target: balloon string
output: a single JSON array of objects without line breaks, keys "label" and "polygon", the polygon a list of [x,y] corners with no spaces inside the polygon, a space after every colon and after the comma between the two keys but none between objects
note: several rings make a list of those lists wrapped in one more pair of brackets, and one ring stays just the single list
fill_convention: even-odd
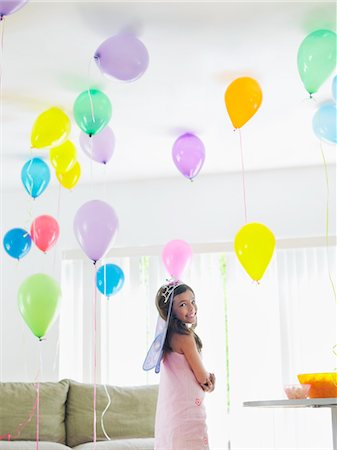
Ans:
[{"label": "balloon string", "polygon": [[57,212],[56,216],[58,222],[59,220],[60,213],[61,197],[61,184],[59,184],[58,191],[57,208]]},{"label": "balloon string", "polygon": [[336,291],[335,287],[331,273],[329,261],[328,249],[329,247],[329,198],[330,192],[329,183],[328,170],[322,143],[322,141],[320,138],[320,149],[324,164],[325,177],[326,181],[326,192],[327,196],[326,201],[326,214],[325,212],[326,224],[325,228],[326,234],[326,244],[327,256],[328,274],[333,293],[334,299],[337,304]]},{"label": "balloon string", "polygon": [[[61,184],[59,184],[57,197],[57,205],[56,218],[58,224],[59,222],[60,213],[61,195]],[[54,251],[53,258],[53,272],[56,276],[57,275],[56,268],[56,258],[57,254],[58,244],[56,244],[53,251]]]},{"label": "balloon string", "polygon": [[[337,358],[337,344],[335,344],[332,348],[333,355],[334,354]],[[336,368],[335,366],[334,371],[337,371],[337,367]],[[336,387],[337,386],[337,382],[335,382]]]},{"label": "balloon string", "polygon": [[[227,409],[228,421],[230,418],[231,407],[230,376],[229,351],[229,325],[228,308],[227,285],[227,272],[226,259],[225,255],[221,255],[219,263],[220,263],[220,271],[222,276],[224,297],[224,308],[225,330],[225,339],[226,373],[226,405]],[[229,450],[231,449],[230,430],[230,422],[228,422],[228,438],[227,447]]]},{"label": "balloon string", "polygon": [[0,436],[0,441],[5,439],[5,438],[9,441],[13,440],[17,440],[20,436],[22,431],[28,423],[30,423],[32,419],[35,414],[35,411],[37,407],[38,400],[37,395],[32,409],[29,414],[27,419],[23,422],[18,425],[13,434],[8,433],[1,435]]},{"label": "balloon string", "polygon": [[27,177],[28,177],[30,182],[29,187],[29,193],[31,197],[33,197],[33,193],[34,181],[32,176],[30,172],[30,171],[33,161],[32,149],[30,149],[31,157],[29,164],[27,168]]},{"label": "balloon string", "polygon": [[[0,32],[1,38],[0,36],[1,44],[1,52],[0,73],[0,88],[1,108],[1,138],[2,136],[2,130],[3,120],[2,122],[3,116],[2,106],[3,94],[3,70],[4,50],[4,41],[5,21],[3,15],[0,20]],[[1,144],[2,144],[2,140],[1,139]],[[2,145],[1,146],[1,151],[2,149]]]},{"label": "balloon string", "polygon": [[90,59],[88,67],[88,86],[87,90],[89,98],[91,113],[92,121],[95,123],[94,107],[91,94],[90,87],[90,71],[92,60]]},{"label": "balloon string", "polygon": [[57,361],[59,356],[60,348],[60,338],[59,335],[57,340],[55,354],[52,369],[53,367],[53,371],[56,372],[57,365]]},{"label": "balloon string", "polygon": [[30,182],[29,185],[29,193],[30,197],[29,198],[27,214],[27,220],[26,224],[29,231],[30,233],[31,223],[32,221],[33,223],[33,232],[34,238],[34,240],[32,235],[31,237],[35,244],[36,234],[36,225],[34,220],[33,219],[33,208],[35,203],[34,200],[35,200],[32,194],[33,192],[33,187],[34,183],[33,178],[30,173],[31,165],[32,167],[33,159],[32,148],[30,148],[30,160],[27,169],[27,178],[28,176]]},{"label": "balloon string", "polygon": [[[143,286],[145,293],[144,291],[145,296],[148,296],[149,272],[149,266],[148,257],[146,256],[142,256],[141,259],[141,283]],[[146,348],[149,348],[150,344],[150,303],[148,302],[145,304],[147,305],[146,310]],[[146,371],[146,384],[150,384],[149,381],[149,371]]]},{"label": "balloon string", "polygon": [[104,180],[105,178],[104,187],[104,195],[106,200],[108,201],[108,169],[107,164],[104,164],[104,169],[105,175]]},{"label": "balloon string", "polygon": [[96,280],[97,266],[95,263],[94,268],[94,285],[93,308],[93,382],[94,386],[93,405],[93,409],[94,413],[93,418],[93,436],[94,450],[96,450],[97,432],[97,413],[96,409],[97,401],[97,382],[96,378],[97,372],[97,342],[96,338],[97,322],[97,297]]},{"label": "balloon string", "polygon": [[227,408],[228,415],[230,411],[230,382],[229,359],[229,330],[228,307],[228,301],[226,293],[227,284],[226,267],[226,262],[225,255],[220,256],[220,269],[222,277],[224,293],[224,304],[225,326],[225,341],[226,363],[226,386]]},{"label": "balloon string", "polygon": [[1,150],[0,148],[1,154],[1,190],[2,192],[3,169],[2,164],[3,160],[3,156],[2,152],[3,148],[3,71],[4,49],[4,28],[5,24],[4,17],[1,17],[0,23],[1,45],[1,51],[0,72],[0,107],[1,129]]},{"label": "balloon string", "polygon": [[36,411],[36,450],[40,449],[39,448],[39,430],[40,420],[39,422],[40,416],[40,383],[38,380],[36,388],[37,395],[37,399],[36,404],[37,402]]},{"label": "balloon string", "polygon": [[90,162],[90,192],[92,197],[94,197],[94,186],[93,169],[93,159],[91,159]]},{"label": "balloon string", "polygon": [[[20,437],[21,433],[26,426],[31,422],[35,414],[35,411],[38,411],[39,404],[40,390],[39,378],[40,376],[42,364],[41,361],[41,355],[40,358],[40,367],[36,376],[34,380],[34,385],[36,393],[35,400],[32,408],[26,420],[25,421],[18,424],[13,434],[9,433],[6,433],[2,435],[0,435],[0,441],[5,439],[8,441],[19,440],[18,438]],[[38,432],[38,425],[37,427],[37,434]]]},{"label": "balloon string", "polygon": [[[328,274],[334,297],[335,303],[337,302],[336,295],[336,291],[334,283],[332,278],[330,269],[328,249],[329,247],[329,198],[330,192],[329,183],[328,170],[324,153],[322,142],[321,138],[320,140],[320,149],[324,165],[324,169],[326,182],[326,191],[327,195],[326,204],[326,212],[325,216],[326,220],[326,224],[325,228],[326,234],[326,246],[327,256]],[[333,354],[336,356],[337,354],[336,352],[337,344],[335,344],[332,349]]]},{"label": "balloon string", "polygon": [[28,228],[28,234],[30,231],[30,227],[32,220],[33,215],[34,199],[33,197],[30,197],[28,203],[27,214],[27,218],[25,223],[25,227]]},{"label": "balloon string", "polygon": [[302,99],[300,103],[302,104],[305,103],[309,102],[311,103],[313,102],[318,103],[316,98],[311,94],[308,96],[310,97],[306,97]]},{"label": "balloon string", "polygon": [[32,237],[32,239],[34,242],[35,244],[37,239],[36,228],[36,221],[32,216],[33,224],[33,232],[34,240]]},{"label": "balloon string", "polygon": [[244,163],[243,150],[243,145],[242,140],[241,129],[239,129],[240,145],[241,162],[242,182],[243,195],[244,205],[244,209],[245,221],[246,225],[248,221],[247,218],[247,211],[246,192],[245,173]]},{"label": "balloon string", "polygon": [[[4,50],[3,39],[4,41],[4,17],[1,17],[0,25],[1,29],[0,31],[1,35],[1,50],[0,73],[0,121],[1,125],[0,136],[0,175],[0,189],[2,193],[3,191],[3,133],[3,97],[2,74],[2,69]],[[0,308],[0,324],[1,328],[0,345],[0,382],[3,378],[3,299],[4,297],[1,291]],[[1,202],[0,210],[1,222],[1,231],[3,228],[3,202]],[[1,286],[3,286],[2,279],[3,255],[1,251],[0,263],[1,267],[1,277],[0,275]]]},{"label": "balloon string", "polygon": [[36,385],[37,398],[36,417],[36,450],[39,450],[40,427],[40,380],[43,376],[42,352],[42,339],[44,339],[45,338],[40,338],[38,345],[39,353],[39,370],[38,374],[39,374]]},{"label": "balloon string", "polygon": [[107,294],[107,264],[105,264],[104,267],[104,286],[103,291],[106,296]]},{"label": "balloon string", "polygon": [[104,434],[107,440],[112,440],[106,432],[104,425],[104,416],[106,412],[109,408],[111,404],[111,398],[107,389],[106,385],[104,383],[104,387],[106,394],[108,398],[108,403],[103,412],[102,411],[101,420],[101,426]]}]

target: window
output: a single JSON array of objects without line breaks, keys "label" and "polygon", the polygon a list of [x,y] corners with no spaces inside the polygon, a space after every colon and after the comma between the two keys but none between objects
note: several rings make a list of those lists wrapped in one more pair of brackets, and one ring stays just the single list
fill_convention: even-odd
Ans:
[{"label": "window", "polygon": [[[216,251],[216,245],[194,252],[192,262],[185,274],[184,281],[194,289],[198,305],[198,333],[204,344],[203,353],[204,365],[218,377],[216,391],[207,397],[207,407],[209,431],[212,449],[226,449],[230,440],[232,449],[295,448],[319,449],[331,447],[331,428],[329,411],[296,410],[260,411],[242,408],[243,401],[277,399],[284,398],[283,385],[297,382],[297,373],[331,371],[337,366],[333,350],[336,338],[336,304],[329,277],[335,277],[335,248],[326,248],[323,241],[322,246],[293,248],[279,246],[260,284],[253,282],[244,271],[233,252]],[[60,377],[69,377],[85,382],[93,382],[95,371],[97,383],[121,385],[135,385],[158,383],[160,377],[152,372],[144,372],[141,367],[153,337],[157,316],[154,304],[155,293],[167,278],[160,257],[160,249],[150,249],[147,255],[109,257],[101,263],[113,262],[123,269],[126,283],[120,292],[108,299],[98,294],[95,288],[95,267],[85,259],[66,259],[63,264],[62,283],[64,295],[60,319]],[[96,367],[94,361],[94,348],[96,344]]]}]

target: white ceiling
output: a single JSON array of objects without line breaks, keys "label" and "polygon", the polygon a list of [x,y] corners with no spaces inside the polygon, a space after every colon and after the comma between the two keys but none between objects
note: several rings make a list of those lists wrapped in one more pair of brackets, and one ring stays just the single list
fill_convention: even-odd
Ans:
[{"label": "white ceiling", "polygon": [[[112,180],[137,179],[180,176],[171,158],[172,143],[184,131],[194,132],[205,142],[206,158],[201,174],[223,173],[241,170],[239,134],[234,133],[223,100],[223,95],[229,83],[239,76],[251,76],[259,82],[263,93],[263,102],[258,112],[242,129],[245,169],[251,170],[318,165],[322,163],[319,141],[313,133],[311,123],[313,114],[319,103],[330,99],[332,75],[320,89],[315,100],[310,101],[298,74],[296,62],[297,50],[304,37],[316,28],[336,29],[336,3],[298,3],[160,2],[36,1],[31,0],[20,10],[5,18],[2,66],[2,146],[2,187],[20,186],[20,174],[23,164],[31,157],[30,136],[33,123],[40,113],[53,106],[61,107],[72,119],[71,139],[76,145],[82,170],[81,182],[102,181],[102,176]],[[103,90],[110,98],[113,110],[110,126],[116,137],[115,152],[107,167],[91,162],[80,148],[78,141],[80,131],[73,119],[72,108],[75,98],[90,85]],[[126,83],[102,76],[93,60],[94,52],[102,41],[126,28],[133,30],[147,47],[150,57],[149,69],[136,82]],[[334,146],[325,144],[327,162],[334,163],[336,154]],[[34,156],[48,157],[48,150],[32,151]]]}]

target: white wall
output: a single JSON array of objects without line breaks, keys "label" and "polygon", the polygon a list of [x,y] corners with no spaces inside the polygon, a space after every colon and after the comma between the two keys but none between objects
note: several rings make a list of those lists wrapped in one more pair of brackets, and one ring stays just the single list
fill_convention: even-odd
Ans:
[{"label": "white wall", "polygon": [[[36,200],[32,201],[21,186],[14,191],[2,192],[3,213],[2,222],[2,237],[9,228],[20,227],[28,229],[33,218],[42,214],[52,214],[60,223],[61,233],[57,247],[45,256],[35,247],[18,263],[1,250],[1,368],[0,375],[2,381],[13,380],[33,380],[36,376],[42,360],[42,378],[48,380],[57,379],[58,328],[56,323],[49,330],[46,341],[38,342],[21,318],[17,305],[17,293],[19,285],[29,276],[38,272],[45,272],[60,281],[61,255],[63,251],[79,248],[73,233],[73,219],[76,212],[83,203],[94,198],[105,200],[114,207],[119,218],[120,228],[113,247],[162,246],[171,239],[183,239],[190,243],[208,243],[233,241],[236,233],[244,223],[244,214],[241,173],[211,176],[200,176],[192,183],[182,177],[173,179],[122,182],[103,185],[84,186],[78,185],[72,193],[52,185]],[[248,221],[261,221],[273,231],[277,239],[302,237],[325,236],[326,186],[324,167],[318,167],[250,172],[246,172],[246,184]],[[330,197],[329,235],[336,235],[336,179],[335,166],[329,168]]]}]

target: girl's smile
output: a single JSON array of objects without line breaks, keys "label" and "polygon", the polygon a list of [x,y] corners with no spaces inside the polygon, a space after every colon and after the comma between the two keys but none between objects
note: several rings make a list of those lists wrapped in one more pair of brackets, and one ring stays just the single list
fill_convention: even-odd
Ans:
[{"label": "girl's smile", "polygon": [[185,291],[185,292],[175,296],[173,302],[173,313],[178,319],[184,323],[191,324],[195,324],[197,316],[197,307],[195,301],[194,294],[189,290]]}]

